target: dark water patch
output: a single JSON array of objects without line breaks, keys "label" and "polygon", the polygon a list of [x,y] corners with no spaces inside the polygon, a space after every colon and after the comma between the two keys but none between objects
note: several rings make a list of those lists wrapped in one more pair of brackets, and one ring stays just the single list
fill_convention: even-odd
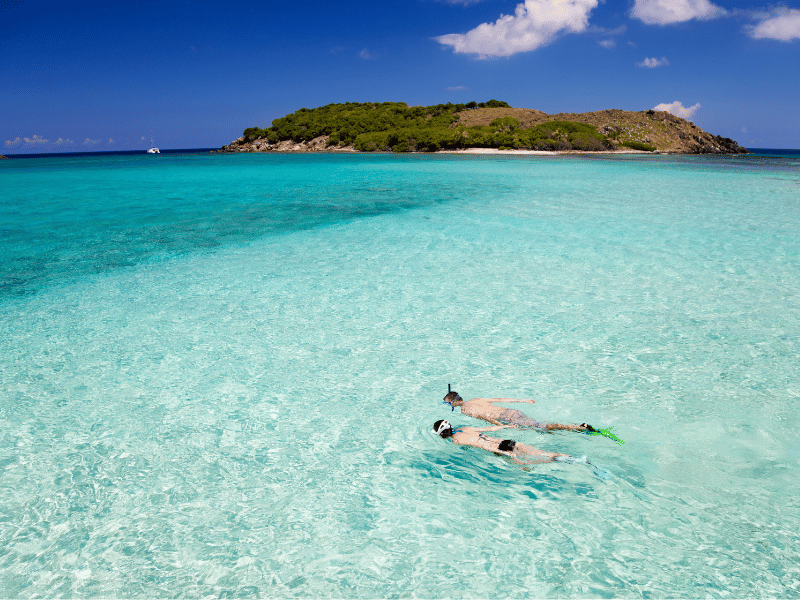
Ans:
[{"label": "dark water patch", "polygon": [[[404,173],[402,161],[383,173],[386,164],[370,160],[307,156],[210,156],[162,157],[126,156],[61,157],[57,159],[20,161],[21,168],[3,173],[12,192],[0,206],[0,228],[3,232],[4,245],[0,267],[0,296],[30,295],[48,283],[128,267],[155,255],[173,256],[196,251],[207,251],[269,235],[300,231],[429,205],[458,195],[453,179],[436,191],[418,185],[413,173]],[[378,185],[369,181],[377,175]]]}]

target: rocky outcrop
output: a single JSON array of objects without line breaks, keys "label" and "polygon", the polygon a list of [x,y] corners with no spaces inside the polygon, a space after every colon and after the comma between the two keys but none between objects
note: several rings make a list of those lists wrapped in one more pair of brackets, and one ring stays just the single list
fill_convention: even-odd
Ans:
[{"label": "rocky outcrop", "polygon": [[548,116],[548,120],[576,121],[596,126],[599,131],[613,140],[616,145],[622,145],[626,142],[636,142],[655,146],[659,152],[691,154],[727,154],[748,153],[747,149],[740,146],[734,140],[713,135],[704,131],[692,123],[665,111],[650,110],[637,112],[617,110],[606,110],[587,113],[561,113]]},{"label": "rocky outcrop", "polygon": [[287,140],[272,144],[263,138],[251,140],[241,137],[227,145],[223,146],[218,152],[223,153],[256,152],[282,152],[286,153],[299,152],[305,153],[312,152],[355,152],[352,147],[337,147],[328,146],[329,136],[320,136],[308,142],[296,142],[292,140]]},{"label": "rocky outcrop", "polygon": [[8,157],[3,155],[0,155],[0,159],[8,159]]}]

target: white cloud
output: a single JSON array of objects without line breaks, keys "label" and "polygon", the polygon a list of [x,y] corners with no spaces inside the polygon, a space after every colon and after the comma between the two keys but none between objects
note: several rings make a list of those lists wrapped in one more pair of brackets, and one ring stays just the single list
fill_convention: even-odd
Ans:
[{"label": "white cloud", "polygon": [[464,34],[449,34],[433,38],[443,46],[451,46],[456,53],[476,54],[482,57],[506,57],[517,53],[531,51],[550,43],[562,32],[582,32],[587,28],[589,13],[598,5],[598,0],[527,0],[517,6],[514,15],[502,15],[495,23],[484,23]]},{"label": "white cloud", "polygon": [[23,138],[25,142],[25,143],[32,144],[38,144],[49,143],[49,140],[42,138],[37,135],[33,135],[32,138],[26,138],[28,137]]},{"label": "white cloud", "polygon": [[630,15],[648,24],[655,24],[662,25],[688,21],[694,19],[707,20],[726,15],[726,10],[713,4],[708,0],[636,0]]},{"label": "white cloud", "polygon": [[800,39],[800,10],[781,7],[774,10],[771,14],[762,16],[762,20],[759,24],[748,29],[749,35],[754,38],[763,38],[774,39],[782,41],[790,41],[794,39]]},{"label": "white cloud", "polygon": [[100,139],[94,140],[88,138],[82,143],[85,145],[95,145],[99,143],[100,143],[101,140]]},{"label": "white cloud", "polygon": [[74,144],[74,141],[68,139],[58,138],[59,139],[54,142],[55,145],[59,145],[67,143],[68,144]]},{"label": "white cloud", "polygon": [[[602,36],[606,38],[597,42],[602,47],[609,49],[616,47],[617,43],[615,36],[619,36],[627,31],[627,26],[624,24],[612,29],[595,25],[587,26],[586,33]],[[604,2],[606,0],[600,0]]]},{"label": "white cloud", "polygon": [[109,138],[108,144],[113,144],[115,143],[113,139],[111,138]]},{"label": "white cloud", "polygon": [[370,52],[367,48],[365,48],[360,51],[359,55],[362,59],[366,59],[368,60],[373,58],[372,54]]},{"label": "white cloud", "polygon": [[655,58],[645,58],[644,60],[636,64],[636,66],[642,68],[642,67],[649,68],[656,68],[664,66],[669,66],[670,64],[667,58],[663,58],[659,59]]},{"label": "white cloud", "polygon": [[471,88],[464,86],[454,86],[452,87],[447,87],[446,86],[445,91],[452,92],[467,91],[471,91]]},{"label": "white cloud", "polygon": [[5,141],[5,147],[9,147],[17,145],[21,143],[21,139],[18,135],[14,140],[9,140]]},{"label": "white cloud", "polygon": [[662,103],[652,108],[657,111],[666,111],[678,117],[689,120],[701,106],[698,102],[696,105],[689,107],[684,107],[681,102],[677,100],[669,104]]}]

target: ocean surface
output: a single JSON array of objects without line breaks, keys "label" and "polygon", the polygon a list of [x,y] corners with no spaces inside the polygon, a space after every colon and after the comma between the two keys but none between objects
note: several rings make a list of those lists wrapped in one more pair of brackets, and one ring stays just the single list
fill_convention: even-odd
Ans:
[{"label": "ocean surface", "polygon": [[[182,598],[225,597],[322,598],[800,598],[800,367],[800,155],[698,156],[211,155],[174,154],[39,157],[0,162],[0,598]],[[511,405],[542,421],[613,426],[624,445],[600,436],[507,430],[497,434],[549,451],[587,457],[594,465],[545,464],[523,469],[502,457],[440,439],[431,431],[434,420],[480,425],[441,403],[449,383],[464,397],[535,398],[535,405]]]}]

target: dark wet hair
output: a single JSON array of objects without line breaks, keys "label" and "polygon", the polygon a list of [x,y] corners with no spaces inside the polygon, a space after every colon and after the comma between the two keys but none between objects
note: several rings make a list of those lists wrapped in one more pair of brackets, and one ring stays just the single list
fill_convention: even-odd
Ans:
[{"label": "dark wet hair", "polygon": [[460,396],[456,391],[451,391],[451,387],[448,383],[448,394],[444,397],[443,401],[449,403],[459,400],[463,402],[463,400]]},{"label": "dark wet hair", "polygon": [[[453,435],[453,431],[452,426],[438,435],[445,439]],[[445,420],[439,420],[434,423],[433,427],[433,431],[436,432],[444,421]]]}]

